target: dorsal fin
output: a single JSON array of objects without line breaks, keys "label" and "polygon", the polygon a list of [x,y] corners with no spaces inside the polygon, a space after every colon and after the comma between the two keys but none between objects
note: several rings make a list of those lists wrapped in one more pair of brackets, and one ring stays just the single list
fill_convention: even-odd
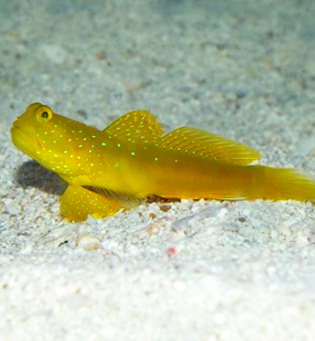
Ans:
[{"label": "dorsal fin", "polygon": [[189,127],[181,127],[167,134],[162,137],[161,146],[169,148],[172,147],[184,153],[192,153],[197,156],[208,159],[216,160],[220,162],[238,165],[246,165],[260,158],[260,154],[255,150],[243,144],[197,129]]},{"label": "dorsal fin", "polygon": [[130,141],[141,141],[154,142],[161,137],[163,132],[159,124],[156,120],[155,117],[148,112],[144,110],[138,110],[136,111],[132,111],[122,116],[116,120],[103,130],[111,136],[116,137],[122,139],[126,139]]}]

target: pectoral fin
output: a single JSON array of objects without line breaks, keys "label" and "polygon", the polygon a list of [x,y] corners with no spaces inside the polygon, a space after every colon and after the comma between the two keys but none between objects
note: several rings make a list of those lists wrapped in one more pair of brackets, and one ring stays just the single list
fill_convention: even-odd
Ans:
[{"label": "pectoral fin", "polygon": [[109,199],[109,200],[113,200],[121,204],[123,207],[128,208],[134,208],[141,204],[143,198],[140,198],[133,194],[131,194],[123,192],[113,191],[105,188],[92,186],[85,186],[83,187],[94,193],[97,193],[102,196]]},{"label": "pectoral fin", "polygon": [[101,218],[115,214],[118,211],[123,207],[119,202],[112,198],[106,197],[94,192],[80,186],[69,185],[64,193],[60,198],[60,210],[62,217],[68,221],[82,221],[86,220],[88,215],[90,215],[95,218]]}]

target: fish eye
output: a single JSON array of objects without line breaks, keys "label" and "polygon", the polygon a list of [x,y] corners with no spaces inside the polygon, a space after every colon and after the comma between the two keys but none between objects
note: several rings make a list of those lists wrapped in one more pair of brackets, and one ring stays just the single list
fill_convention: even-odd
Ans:
[{"label": "fish eye", "polygon": [[36,117],[38,121],[38,122],[42,123],[46,123],[50,121],[53,115],[52,111],[49,107],[45,106],[40,106],[36,111]]},{"label": "fish eye", "polygon": [[48,111],[44,111],[41,115],[42,118],[47,119],[49,115],[47,112]]}]

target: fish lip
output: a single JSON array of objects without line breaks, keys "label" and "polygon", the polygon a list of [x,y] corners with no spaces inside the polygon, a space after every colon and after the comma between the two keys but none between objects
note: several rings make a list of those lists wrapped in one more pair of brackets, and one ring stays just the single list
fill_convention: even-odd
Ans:
[{"label": "fish lip", "polygon": [[14,132],[18,132],[18,134],[20,134],[23,138],[27,138],[27,133],[22,129],[21,128],[17,123],[17,121],[15,121],[12,126],[11,129],[11,135]]},{"label": "fish lip", "polygon": [[15,120],[12,125],[11,130],[12,132],[15,128],[17,130],[21,130],[17,123],[17,120]]},{"label": "fish lip", "polygon": [[24,133],[23,128],[22,130],[19,124],[18,125],[19,121],[17,118],[13,123],[11,128],[10,130],[12,135],[12,132],[17,131],[20,133],[24,134],[25,136],[26,138],[27,134],[25,133]]},{"label": "fish lip", "polygon": [[[12,140],[16,140],[16,138],[21,141],[27,141],[31,136],[31,138],[35,138],[37,146],[38,146],[41,151],[42,149],[42,145],[40,141],[36,135],[32,137],[31,134],[21,128],[18,124],[18,120],[17,120],[13,122],[11,129]],[[18,134],[18,137],[14,136],[13,137],[13,133],[16,134],[14,133]],[[31,151],[28,152],[31,153]]]}]

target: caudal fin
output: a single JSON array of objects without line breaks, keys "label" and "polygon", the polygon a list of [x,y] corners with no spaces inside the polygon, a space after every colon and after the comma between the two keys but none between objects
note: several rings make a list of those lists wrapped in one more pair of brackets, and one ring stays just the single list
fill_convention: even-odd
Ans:
[{"label": "caudal fin", "polygon": [[[261,193],[260,198],[264,199],[275,200],[286,200],[290,199],[294,200],[301,201],[315,200],[315,179],[311,179],[304,175],[299,173],[293,169],[280,169],[268,167],[263,167],[264,170],[264,179],[262,182]],[[261,167],[263,166],[255,166],[257,167]]]}]

